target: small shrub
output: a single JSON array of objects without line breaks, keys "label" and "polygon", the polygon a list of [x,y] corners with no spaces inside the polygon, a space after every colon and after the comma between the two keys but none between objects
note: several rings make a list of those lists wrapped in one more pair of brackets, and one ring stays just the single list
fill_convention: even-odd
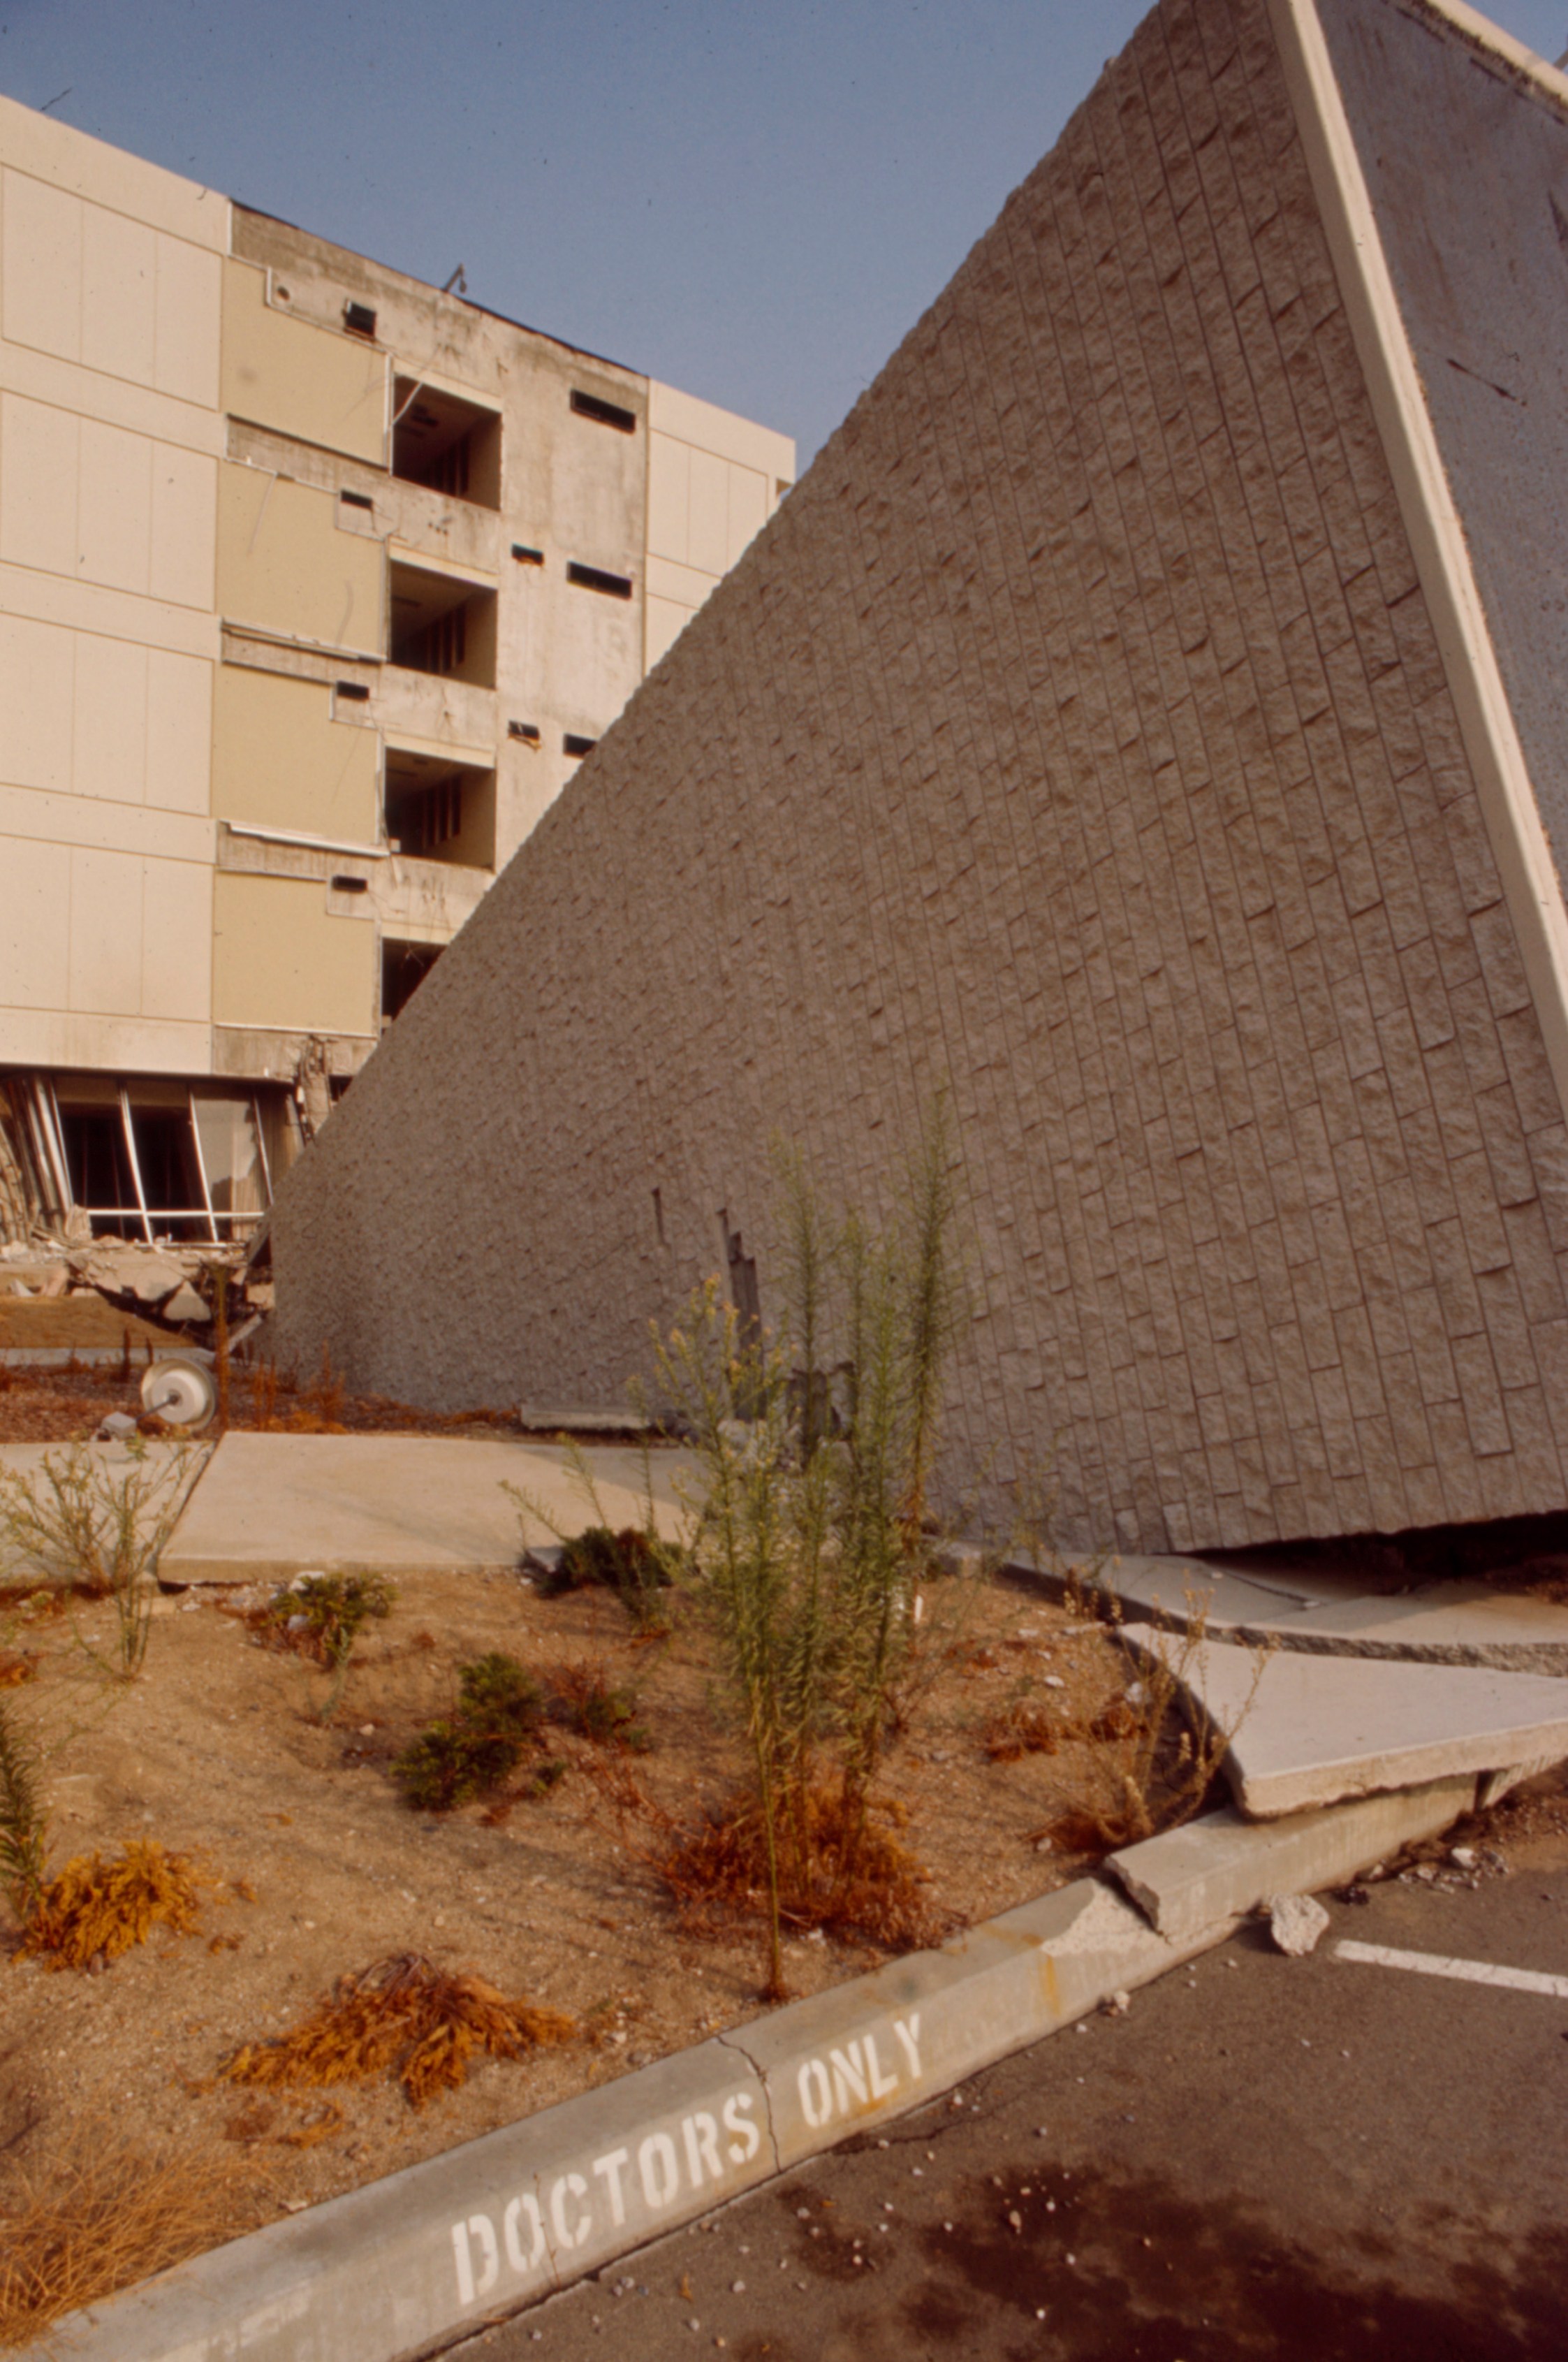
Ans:
[{"label": "small shrub", "polygon": [[660,1594],[673,1584],[671,1550],[642,1528],[626,1528],[617,1532],[599,1524],[589,1527],[564,1544],[559,1563],[537,1583],[542,1596],[557,1597],[577,1590],[600,1587],[613,1591],[641,1629],[666,1623]]},{"label": "small shrub", "polygon": [[367,1622],[389,1617],[396,1597],[395,1587],[383,1576],[315,1574],[282,1588],[258,1617],[262,1628],[281,1644],[314,1657],[326,1668],[336,1672],[346,1661],[358,1635]]},{"label": "small shrub", "polygon": [[653,1743],[649,1733],[636,1720],[637,1700],[631,1688],[612,1685],[599,1668],[581,1664],[558,1666],[550,1676],[558,1716],[570,1730],[591,1742],[635,1752],[649,1752]]},{"label": "small shrub", "polygon": [[545,1702],[541,1689],[517,1661],[502,1651],[492,1651],[459,1670],[459,1710],[464,1721],[477,1729],[507,1734],[525,1742],[536,1735],[543,1720]]},{"label": "small shrub", "polygon": [[515,1659],[494,1650],[459,1670],[458,1704],[454,1713],[429,1725],[392,1763],[392,1772],[412,1809],[446,1812],[497,1788],[509,1777],[536,1737],[545,1717],[543,1691]]},{"label": "small shrub", "polygon": [[520,1510],[524,1549],[530,1547],[530,1526],[541,1526],[563,1546],[558,1564],[538,1580],[542,1596],[558,1596],[576,1589],[603,1587],[614,1591],[644,1638],[660,1637],[670,1628],[668,1608],[662,1595],[674,1583],[681,1564],[681,1551],[659,1537],[652,1456],[646,1440],[642,1447],[643,1515],[642,1525],[613,1529],[588,1457],[580,1445],[569,1439],[565,1442],[566,1472],[590,1513],[588,1525],[578,1534],[569,1537],[546,1505],[517,1485],[503,1482],[502,1486]]},{"label": "small shrub", "polygon": [[181,1935],[198,1931],[202,1891],[215,1889],[219,1882],[182,1854],[167,1852],[156,1840],[130,1840],[117,1856],[75,1857],[40,1888],[25,1923],[20,1957],[43,1956],[55,1969],[84,1968],[100,1956],[108,1963],[145,1941],[157,1926]]},{"label": "small shrub", "polygon": [[558,2012],[507,1997],[474,1972],[448,1973],[417,1953],[391,1957],[340,1980],[332,1993],[293,2030],[270,2041],[242,2047],[220,2070],[228,2081],[261,2088],[321,2087],[364,2081],[391,2070],[416,2110],[436,2092],[462,2085],[473,2052],[515,2060],[533,2048],[568,2041],[577,2031],[573,2021]]},{"label": "small shrub", "polygon": [[432,1722],[394,1760],[390,1769],[411,1809],[445,1813],[498,1788],[511,1774],[523,1756],[525,1741],[503,1733],[476,1729],[458,1719]]},{"label": "small shrub", "polygon": [[240,2234],[252,2220],[259,2177],[249,2160],[230,2151],[170,2146],[149,2152],[124,2136],[115,2125],[78,2125],[64,2148],[44,2153],[33,2163],[13,2169],[0,2192],[0,2348],[33,2347],[51,2323]]}]

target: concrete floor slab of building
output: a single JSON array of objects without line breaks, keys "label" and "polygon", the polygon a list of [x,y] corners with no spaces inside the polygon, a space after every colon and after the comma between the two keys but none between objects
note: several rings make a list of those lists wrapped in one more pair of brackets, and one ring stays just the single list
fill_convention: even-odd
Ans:
[{"label": "concrete floor slab of building", "polygon": [[[479,1439],[367,1435],[318,1436],[239,1432],[224,1437],[160,1564],[165,1585],[279,1581],[313,1569],[329,1573],[483,1570],[516,1566],[525,1544],[547,1544],[602,1519],[618,1529],[644,1521],[644,1464],[640,1451],[586,1446],[580,1453],[599,1495],[596,1511],[565,1448]],[[659,1530],[673,1539],[683,1523],[673,1483],[682,1462],[668,1450],[650,1456]],[[522,1517],[507,1484],[526,1495],[545,1515]]]}]

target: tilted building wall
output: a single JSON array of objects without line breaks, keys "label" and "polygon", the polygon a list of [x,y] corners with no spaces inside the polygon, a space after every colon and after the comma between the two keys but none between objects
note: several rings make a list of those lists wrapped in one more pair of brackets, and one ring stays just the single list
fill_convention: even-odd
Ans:
[{"label": "tilted building wall", "polygon": [[952,1452],[971,1470],[1059,1472],[1065,1536],[1156,1549],[1224,1545],[1562,1507],[1568,1435],[1568,1162],[1561,1101],[1281,61],[1302,1],[1164,0],[511,866],[291,1180],[274,1220],[282,1351],[308,1363],[325,1342],[353,1382],[431,1404],[618,1401],[646,1333],[719,1259],[720,1210],[769,1274],[768,1138],[799,1141],[828,1191],[875,1209],[933,1093],[946,1088],[957,1120],[974,1308],[955,1373]]}]

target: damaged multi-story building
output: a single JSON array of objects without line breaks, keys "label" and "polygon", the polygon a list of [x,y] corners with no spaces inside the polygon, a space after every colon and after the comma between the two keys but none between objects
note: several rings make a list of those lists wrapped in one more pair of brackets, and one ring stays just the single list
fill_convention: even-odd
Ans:
[{"label": "damaged multi-story building", "polygon": [[31,1223],[224,1241],[254,1226],[283,1169],[589,750],[775,508],[795,473],[790,439],[199,187],[12,102],[0,100],[0,1236]]}]

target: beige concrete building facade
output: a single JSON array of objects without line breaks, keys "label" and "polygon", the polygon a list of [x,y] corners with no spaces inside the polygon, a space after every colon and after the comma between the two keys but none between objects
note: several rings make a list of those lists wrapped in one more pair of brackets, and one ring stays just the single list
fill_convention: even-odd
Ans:
[{"label": "beige concrete building facade", "polygon": [[428,1404],[617,1402],[647,1340],[740,1233],[767,1319],[777,1267],[768,1142],[799,1143],[829,1195],[880,1215],[934,1091],[955,1113],[971,1305],[951,1400],[954,1470],[967,1480],[1056,1482],[1064,1540],[1166,1551],[1440,1525],[1568,1509],[1568,598],[1561,593],[1568,477],[1568,81],[1452,0],[1163,0],[542,823],[292,1177],[272,1224],[282,1351],[312,1364],[324,1343],[354,1382]]},{"label": "beige concrete building facade", "polygon": [[99,1227],[227,1236],[255,1221],[282,1168],[606,728],[774,509],[795,472],[790,439],[256,213],[11,103],[0,104],[0,1222],[83,1209]]}]

